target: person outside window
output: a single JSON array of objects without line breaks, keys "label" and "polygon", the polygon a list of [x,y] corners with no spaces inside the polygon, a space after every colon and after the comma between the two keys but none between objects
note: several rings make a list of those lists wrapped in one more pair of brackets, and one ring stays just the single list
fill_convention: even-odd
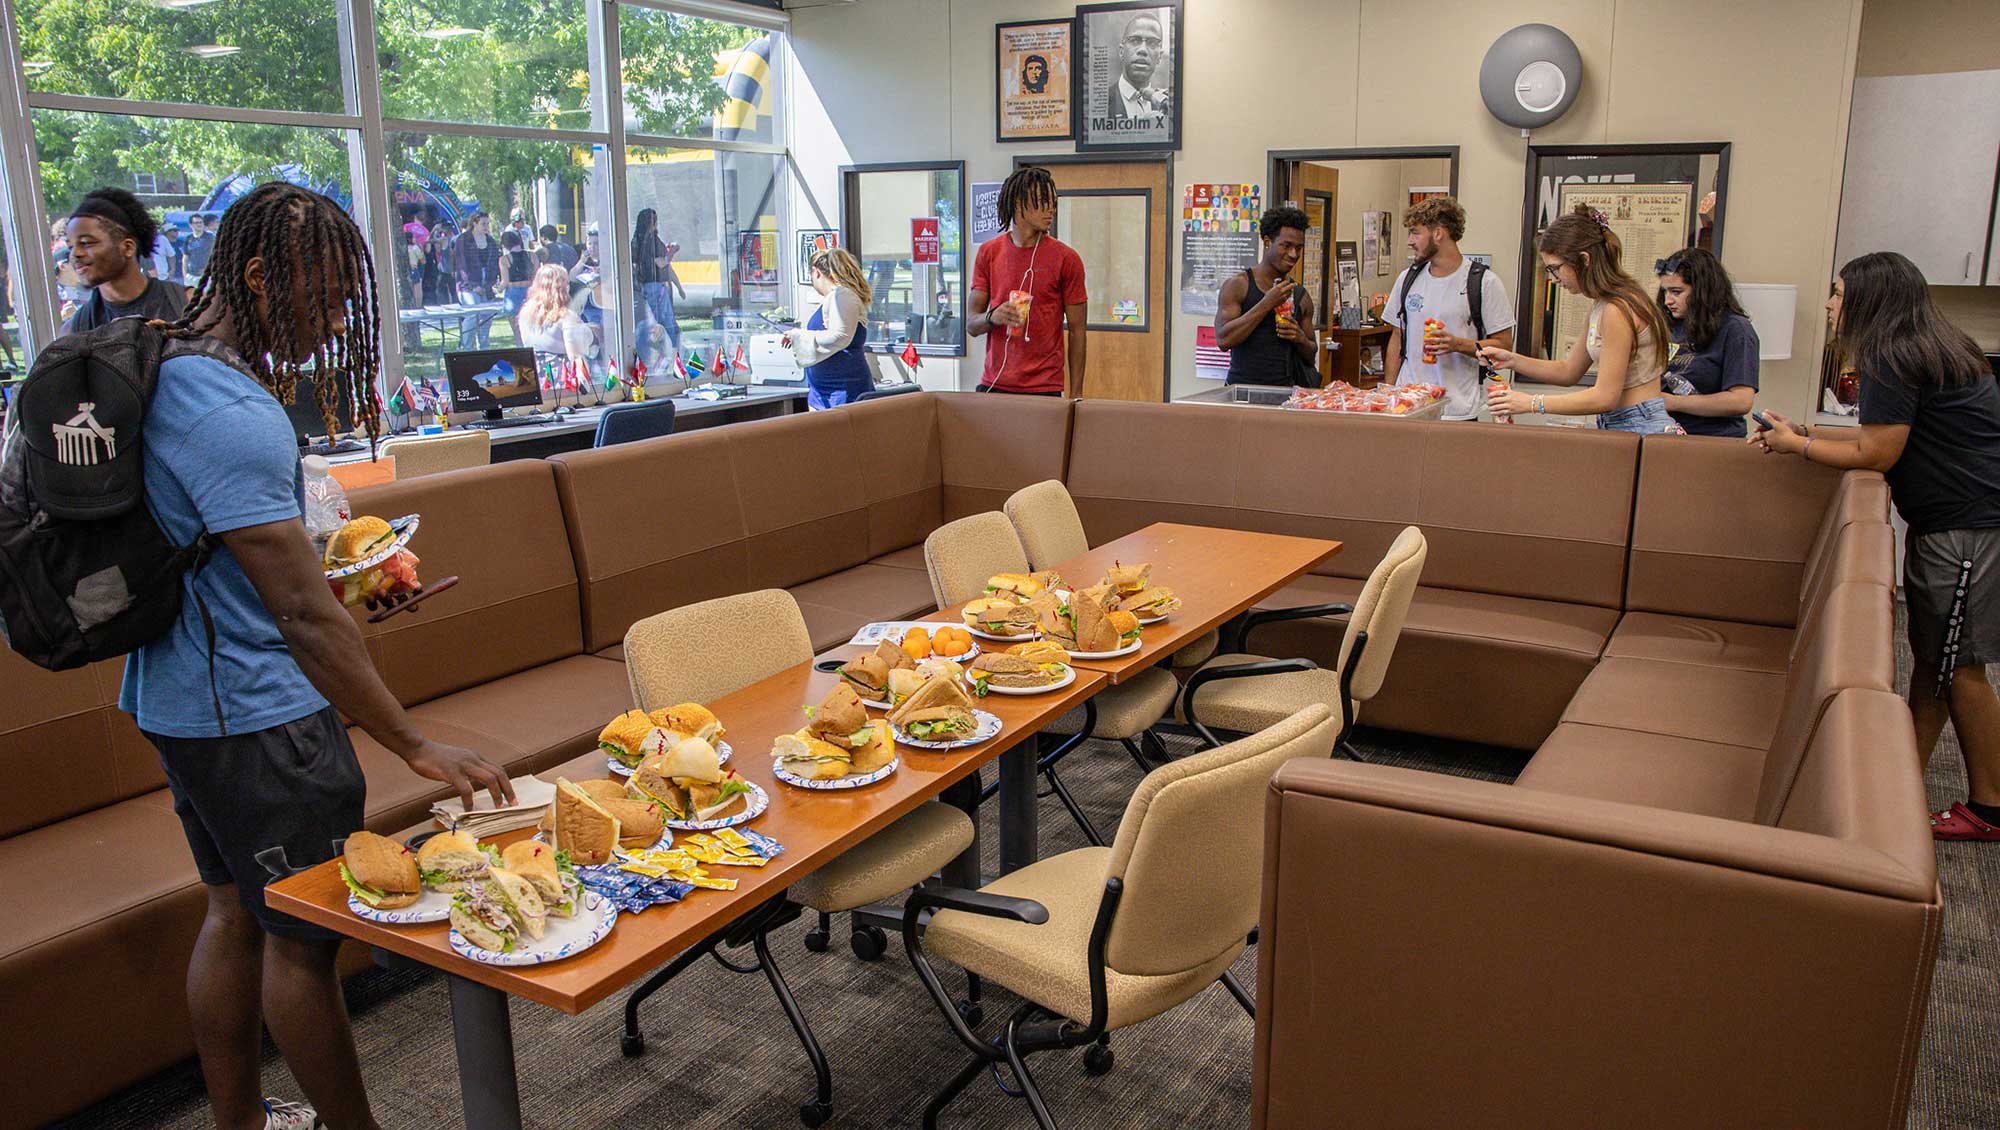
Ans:
[{"label": "person outside window", "polygon": [[1966,769],[1969,797],[1932,817],[1936,839],[2000,842],[2000,699],[1988,677],[1988,665],[2000,660],[2000,386],[1979,347],[1938,309],[1921,270],[1898,252],[1875,252],[1843,265],[1826,308],[1860,376],[1858,427],[1805,429],[1775,411],[1761,413],[1771,424],[1747,438],[1768,453],[1792,454],[1834,468],[1876,470],[1886,477],[1896,509],[1908,526],[1902,579],[1913,668],[1908,692],[1920,760],[1927,764],[1947,721],[1957,734]]},{"label": "person outside window", "polygon": [[188,215],[189,233],[183,247],[184,280],[189,287],[198,285],[201,275],[205,272],[214,244],[214,235],[209,229],[208,217],[199,212]]},{"label": "person outside window", "polygon": [[143,204],[130,191],[108,186],[86,194],[70,215],[65,229],[70,261],[88,294],[61,328],[63,334],[89,331],[124,317],[170,320],[179,317],[188,300],[183,287],[145,274],[141,267],[142,249],[151,249],[157,236],[157,225]]},{"label": "person outside window", "polygon": [[817,251],[810,259],[811,283],[821,301],[801,330],[784,332],[779,343],[792,351],[807,376],[809,409],[818,410],[847,404],[875,387],[865,352],[868,335],[865,317],[873,292],[858,260],[844,248]]},{"label": "person outside window", "polygon": [[587,371],[588,362],[600,352],[592,329],[570,306],[571,283],[567,271],[559,265],[551,263],[538,268],[520,311],[518,321],[522,333],[521,344],[540,353],[580,364]]},{"label": "person outside window", "polygon": [[[169,541],[189,545],[205,529],[219,544],[203,568],[184,574],[181,615],[168,632],[127,656],[119,703],[157,750],[208,901],[186,978],[193,1037],[216,1126],[300,1130],[321,1125],[357,1130],[377,1128],[362,1079],[335,962],[342,935],[271,909],[264,896],[271,874],[257,856],[278,848],[282,867],[303,869],[336,857],[335,841],[363,827],[367,784],[347,731],[350,720],[417,774],[448,784],[470,809],[476,789],[512,800],[506,771],[470,751],[437,743],[422,733],[377,674],[354,619],[324,582],[322,560],[302,525],[303,488],[295,432],[281,404],[301,377],[351,373],[355,388],[375,389],[379,330],[374,320],[369,253],[358,230],[332,199],[276,181],[259,187],[228,209],[206,274],[185,317],[168,327],[174,342],[146,411],[143,477],[146,500]],[[261,1035],[266,1027],[312,1106],[266,1100],[260,1083]],[[364,427],[375,433],[379,406],[371,394],[358,407]],[[333,367],[308,366],[330,353]]]},{"label": "person outside window", "polygon": [[1597,415],[1597,427],[1643,434],[1682,432],[1666,411],[1660,384],[1670,333],[1660,309],[1620,267],[1621,242],[1605,220],[1584,204],[1571,213],[1557,218],[1536,240],[1545,273],[1566,291],[1593,299],[1586,333],[1562,360],[1531,358],[1494,345],[1482,345],[1477,354],[1484,363],[1496,369],[1512,369],[1518,378],[1556,385],[1577,385],[1596,363],[1596,383],[1586,390],[1553,396],[1528,394],[1496,383],[1487,389],[1488,406],[1497,415],[1537,413],[1556,415]]},{"label": "person outside window", "polygon": [[1758,387],[1759,339],[1755,329],[1735,296],[1733,283],[1719,260],[1707,250],[1692,246],[1656,263],[1659,286],[1656,299],[1670,321],[1672,336],[1668,363],[1661,380],[1666,408],[1688,434],[1742,438],[1747,435],[1744,417],[1752,408]]},{"label": "person outside window", "polygon": [[672,257],[678,246],[668,244],[659,237],[656,210],[646,207],[635,216],[631,253],[639,296],[652,320],[662,326],[673,350],[678,353],[681,347],[681,335],[673,305],[674,294],[685,300],[686,294],[672,266]]},{"label": "person outside window", "polygon": [[[1316,340],[1312,330],[1314,313],[1309,296],[1290,276],[1304,250],[1308,221],[1302,209],[1286,204],[1267,210],[1258,223],[1264,254],[1251,268],[1226,280],[1219,291],[1215,323],[1217,347],[1231,352],[1226,383],[1317,387],[1319,383],[1315,362]],[[1278,307],[1288,299],[1293,302],[1289,313],[1281,314]]]},{"label": "person outside window", "polygon": [[502,234],[499,279],[500,294],[505,306],[505,310],[517,344],[522,340],[522,327],[518,318],[534,274],[534,264],[531,256],[524,248],[521,236],[516,231],[510,230]]},{"label": "person outside window", "polygon": [[553,224],[543,224],[539,230],[540,241],[534,253],[538,264],[555,264],[567,270],[575,265],[578,257],[578,248],[561,239],[558,229]]},{"label": "person outside window", "polygon": [[[998,199],[998,217],[1004,231],[977,249],[967,306],[966,333],[975,337],[989,335],[979,390],[1054,396],[1079,396],[1085,387],[1087,285],[1081,256],[1050,234],[1057,213],[1054,180],[1046,168],[1032,166],[1018,169],[1004,181]],[[1028,296],[1025,302],[1013,298],[1017,291]]]},{"label": "person outside window", "polygon": [[[1441,419],[1462,421],[1477,420],[1480,405],[1478,349],[1484,344],[1507,350],[1512,349],[1515,312],[1498,273],[1476,267],[1458,246],[1468,225],[1466,211],[1452,196],[1437,196],[1411,206],[1404,219],[1412,265],[1393,286],[1382,315],[1393,328],[1384,355],[1384,384],[1435,384],[1447,389]],[[1474,319],[1474,299],[1470,292],[1476,274],[1479,281],[1478,319]],[[1442,329],[1427,335],[1422,328],[1432,319],[1443,322]],[[1405,318],[1415,323],[1419,331],[1410,334]],[[1422,361],[1427,348],[1434,362]]]},{"label": "person outside window", "polygon": [[[479,212],[473,216],[467,231],[453,243],[453,267],[460,303],[469,306],[481,304],[499,296],[501,246],[490,234],[491,219],[487,213]],[[462,319],[459,345],[461,349],[490,349],[492,313],[466,314]]]}]

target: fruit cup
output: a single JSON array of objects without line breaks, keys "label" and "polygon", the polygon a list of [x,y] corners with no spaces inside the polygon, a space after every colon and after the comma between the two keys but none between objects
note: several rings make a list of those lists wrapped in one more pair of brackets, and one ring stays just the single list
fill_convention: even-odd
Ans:
[{"label": "fruit cup", "polygon": [[1439,353],[1435,346],[1441,344],[1441,339],[1447,336],[1444,323],[1440,319],[1426,318],[1423,323],[1422,360],[1427,364],[1437,364]]}]

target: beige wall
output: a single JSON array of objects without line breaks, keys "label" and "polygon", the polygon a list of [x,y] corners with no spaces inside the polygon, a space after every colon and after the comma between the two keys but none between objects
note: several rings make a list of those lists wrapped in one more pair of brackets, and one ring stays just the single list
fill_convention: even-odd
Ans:
[{"label": "beige wall", "polygon": [[[1564,118],[1534,136],[1541,144],[1727,140],[1733,143],[1726,261],[1742,281],[1795,284],[1800,290],[1799,332],[1790,361],[1766,362],[1761,401],[1788,413],[1805,410],[1812,398],[1819,341],[1817,309],[1829,271],[1860,0],[1431,0],[1425,19],[1441,49],[1409,50],[1409,5],[1403,0],[1193,0],[1185,5],[1182,149],[1174,156],[1175,195],[1187,182],[1265,181],[1270,150],[1398,145],[1458,145],[1460,196],[1470,213],[1466,247],[1491,253],[1510,294],[1516,290],[1525,139],[1487,114],[1477,94],[1478,64],[1494,38],[1520,22],[1548,22],[1568,32],[1584,54],[1585,74],[1578,100]],[[808,189],[834,214],[834,177],[823,159],[879,161],[949,156],[966,160],[970,180],[1001,180],[1017,155],[1072,151],[1072,147],[994,143],[993,23],[1073,13],[1074,4],[1039,0],[865,0],[794,11],[800,166]],[[1316,114],[1268,113],[1246,103],[1247,93],[1270,75],[1273,27],[1312,29],[1271,89],[1282,92],[1285,106],[1314,105]],[[1195,317],[1174,313],[1170,380],[1174,396],[1197,390],[1192,358]],[[925,378],[971,384],[982,348],[976,339],[963,374],[929,361]],[[1671,59],[1676,96],[1661,97],[1662,66]],[[807,138],[814,119],[832,136]]]}]

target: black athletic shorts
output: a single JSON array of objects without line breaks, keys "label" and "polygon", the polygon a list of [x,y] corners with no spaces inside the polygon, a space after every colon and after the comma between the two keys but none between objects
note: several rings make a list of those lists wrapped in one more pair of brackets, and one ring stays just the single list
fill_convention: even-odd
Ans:
[{"label": "black athletic shorts", "polygon": [[276,878],[255,856],[271,847],[283,848],[283,864],[295,871],[336,857],[335,842],[362,827],[366,783],[339,713],[331,706],[291,722],[255,732],[211,738],[179,738],[146,734],[158,751],[202,882],[211,885],[235,884],[241,902],[269,934],[294,939],[338,939],[338,934],[266,907],[263,887]]}]

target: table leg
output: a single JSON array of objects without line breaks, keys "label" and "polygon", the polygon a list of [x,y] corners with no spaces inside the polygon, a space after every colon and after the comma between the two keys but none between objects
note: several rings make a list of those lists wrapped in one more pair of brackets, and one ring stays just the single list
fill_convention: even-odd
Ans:
[{"label": "table leg", "polygon": [[983,885],[980,857],[978,806],[980,802],[980,778],[975,774],[955,783],[941,792],[939,800],[960,808],[972,818],[974,831],[973,841],[964,852],[945,865],[940,874],[948,885],[974,891]]},{"label": "table leg", "polygon": [[1005,751],[997,760],[999,774],[1000,872],[1006,874],[1032,863],[1038,858],[1039,847],[1037,785],[1038,744],[1032,737]]},{"label": "table leg", "polygon": [[521,1130],[522,1120],[507,997],[505,992],[447,973],[463,1109],[468,1130]]}]

